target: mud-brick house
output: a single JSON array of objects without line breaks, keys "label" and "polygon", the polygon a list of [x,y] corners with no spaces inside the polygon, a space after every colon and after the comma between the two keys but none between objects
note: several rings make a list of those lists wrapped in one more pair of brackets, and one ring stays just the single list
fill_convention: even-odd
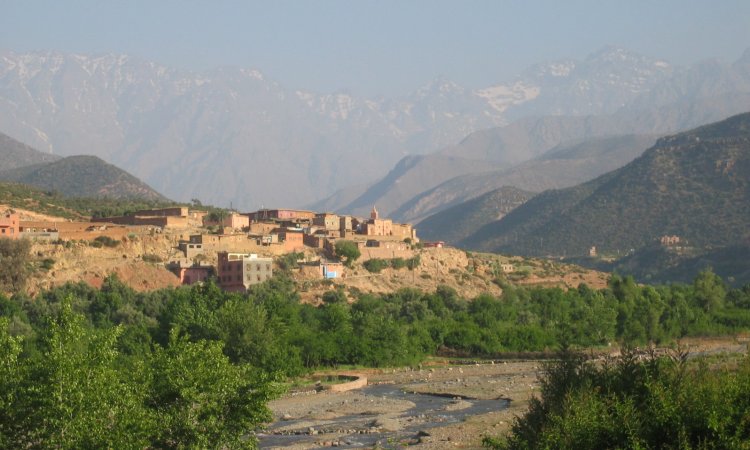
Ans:
[{"label": "mud-brick house", "polygon": [[247,214],[252,222],[266,222],[271,221],[280,222],[287,221],[295,223],[302,223],[311,224],[315,216],[314,212],[306,210],[286,209],[263,209]]},{"label": "mud-brick house", "polygon": [[323,228],[327,230],[340,230],[340,217],[332,213],[326,212],[316,214],[313,220],[312,224],[320,228]]},{"label": "mud-brick house", "polygon": [[168,264],[167,268],[175,274],[179,278],[181,285],[189,285],[204,282],[215,272],[213,266],[192,264],[183,261],[179,261]]},{"label": "mud-brick house", "polygon": [[236,292],[244,292],[252,285],[257,284],[269,279],[273,276],[273,258],[260,258],[255,254],[249,254],[226,252],[218,252],[218,258],[217,273],[218,283],[221,288],[227,291]]},{"label": "mud-brick house", "polygon": [[241,229],[248,228],[250,223],[249,216],[233,212],[218,220],[210,214],[203,217],[203,226],[220,226],[233,229]]},{"label": "mud-brick house", "polygon": [[20,237],[19,225],[20,223],[19,215],[15,212],[11,210],[8,210],[1,214],[0,215],[0,237],[4,237],[11,238],[15,239]]},{"label": "mud-brick house", "polygon": [[287,228],[282,228],[277,230],[278,236],[284,247],[285,251],[290,252],[303,250],[305,245],[304,242],[304,234],[301,229]]}]

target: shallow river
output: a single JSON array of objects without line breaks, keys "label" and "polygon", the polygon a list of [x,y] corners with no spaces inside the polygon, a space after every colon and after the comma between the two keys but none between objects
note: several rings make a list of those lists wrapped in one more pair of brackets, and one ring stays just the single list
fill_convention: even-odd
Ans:
[{"label": "shallow river", "polygon": [[[464,399],[459,401],[453,398],[427,394],[404,393],[399,385],[375,385],[366,387],[358,391],[364,395],[382,398],[412,401],[416,405],[398,415],[397,420],[404,425],[399,431],[384,431],[371,423],[378,418],[378,414],[361,414],[346,416],[326,421],[324,425],[317,428],[313,431],[309,429],[309,419],[279,421],[271,425],[264,435],[259,435],[260,448],[284,447],[309,442],[337,442],[339,448],[354,448],[371,447],[377,443],[386,446],[390,443],[405,441],[417,441],[420,432],[429,433],[429,428],[462,421],[466,418],[475,415],[503,409],[508,406],[508,400],[486,400]],[[281,427],[299,434],[276,434]],[[342,432],[329,438],[326,433]],[[455,409],[459,402],[466,408]]]}]

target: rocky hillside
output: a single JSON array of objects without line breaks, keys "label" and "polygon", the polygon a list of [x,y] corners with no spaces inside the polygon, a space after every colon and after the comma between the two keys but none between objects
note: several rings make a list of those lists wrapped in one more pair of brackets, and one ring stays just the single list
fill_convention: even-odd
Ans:
[{"label": "rocky hillside", "polygon": [[693,247],[701,248],[729,246],[750,238],[747,226],[750,221],[750,112],[709,125],[661,139],[636,160],[620,169],[573,188],[545,192],[535,197],[500,220],[487,225],[461,242],[464,247],[529,255],[584,255],[592,245],[601,252],[622,255],[645,246],[664,235],[676,235]]},{"label": "rocky hillside", "polygon": [[44,190],[53,191],[68,197],[106,198],[117,199],[136,199],[148,201],[167,201],[166,198],[135,177],[113,165],[109,164],[95,156],[71,156],[51,162],[35,164],[8,170],[0,171],[0,181],[27,184]]}]

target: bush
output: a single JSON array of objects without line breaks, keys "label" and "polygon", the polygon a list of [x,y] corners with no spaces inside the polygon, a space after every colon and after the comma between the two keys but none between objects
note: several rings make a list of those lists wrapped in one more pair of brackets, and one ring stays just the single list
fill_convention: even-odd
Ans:
[{"label": "bush", "polygon": [[159,263],[163,262],[163,260],[160,256],[153,254],[145,254],[141,257],[143,261],[149,263]]},{"label": "bush", "polygon": [[405,261],[409,270],[413,270],[419,266],[421,262],[420,256],[419,255],[415,255],[415,256]]},{"label": "bush", "polygon": [[407,262],[404,258],[398,257],[399,258],[395,258],[391,259],[390,264],[392,268],[397,269],[395,270],[401,269],[407,266]]},{"label": "bush", "polygon": [[39,267],[43,270],[48,271],[52,269],[56,261],[52,258],[44,258],[40,263]]},{"label": "bush", "polygon": [[750,359],[743,355],[732,370],[712,368],[705,362],[688,360],[686,354],[675,354],[670,358],[657,358],[653,355],[639,355],[625,350],[622,357],[604,364],[591,364],[582,356],[567,352],[562,354],[559,360],[548,365],[541,383],[542,398],[532,399],[528,413],[514,423],[511,433],[505,441],[487,436],[484,441],[486,447],[500,449],[573,448],[584,450],[604,448],[746,448],[750,433],[747,424],[747,416],[750,400],[746,394],[750,384]]},{"label": "bush", "polygon": [[373,258],[364,262],[363,265],[365,269],[372,273],[380,273],[384,269],[388,267],[389,265],[388,261],[381,259],[377,258]]},{"label": "bush", "polygon": [[98,248],[104,246],[112,248],[118,246],[121,242],[108,236],[99,236],[94,239],[91,245]]}]

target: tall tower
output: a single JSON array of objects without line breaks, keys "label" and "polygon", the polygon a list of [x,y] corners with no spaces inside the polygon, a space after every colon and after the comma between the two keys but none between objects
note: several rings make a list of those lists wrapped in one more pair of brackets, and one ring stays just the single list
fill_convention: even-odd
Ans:
[{"label": "tall tower", "polygon": [[377,210],[373,204],[372,212],[371,210],[370,218],[373,220],[375,220],[379,218],[379,215]]}]

